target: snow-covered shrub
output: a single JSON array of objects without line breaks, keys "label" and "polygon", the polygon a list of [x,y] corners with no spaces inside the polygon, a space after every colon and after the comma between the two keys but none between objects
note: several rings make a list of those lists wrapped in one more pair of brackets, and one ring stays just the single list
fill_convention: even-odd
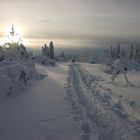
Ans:
[{"label": "snow-covered shrub", "polygon": [[5,60],[0,62],[0,94],[3,95],[10,96],[8,95],[14,94],[21,90],[25,89],[31,86],[31,80],[34,79],[38,79],[40,78],[40,74],[37,73],[35,69],[35,64],[31,61],[25,61],[20,62],[16,61],[9,61]]},{"label": "snow-covered shrub", "polygon": [[121,49],[119,42],[117,48],[113,48],[111,45],[110,49],[108,49],[104,50],[100,58],[100,62],[109,66],[104,72],[109,73],[107,74],[112,74],[112,78],[111,76],[112,82],[114,82],[118,74],[123,74],[126,81],[126,85],[129,86],[135,86],[131,83],[130,83],[127,77],[127,72],[130,71],[135,70],[140,71],[140,58],[139,45],[136,45],[134,48],[133,44],[130,46],[129,51],[124,50],[126,49]]},{"label": "snow-covered shrub", "polygon": [[33,60],[37,63],[44,65],[50,65],[55,66],[55,60],[45,57],[41,55],[33,57],[36,58]]},{"label": "snow-covered shrub", "polygon": [[40,74],[36,71],[35,64],[35,63],[31,61],[28,61],[21,64],[25,65],[28,69],[30,78],[31,79],[40,79]]},{"label": "snow-covered shrub", "polygon": [[16,41],[12,39],[18,34],[16,34],[14,29],[14,25],[12,25],[11,32],[10,30],[9,35],[10,41],[0,46],[0,86],[0,94],[3,95],[1,94],[8,96],[15,93],[19,93],[18,91],[25,89],[31,85],[31,80],[34,79],[40,78],[40,74],[36,71],[34,62],[31,59],[32,55],[31,51],[29,54],[25,46],[21,43],[20,42],[20,38],[16,39],[18,40]]},{"label": "snow-covered shrub", "polygon": [[[2,67],[5,71],[10,79],[11,79],[12,83],[12,87],[15,89],[19,86],[21,86],[23,89],[23,87],[27,87],[27,83],[29,86],[30,82],[30,79],[31,81],[28,68],[24,65],[19,63],[20,62],[12,62],[15,64],[6,65]],[[21,79],[21,73],[25,73],[26,77],[26,83],[21,81],[20,77]]]},{"label": "snow-covered shrub", "polygon": [[30,81],[28,74],[23,70],[20,71],[19,79],[18,79],[20,84],[22,88],[27,87],[29,84],[29,79]]},{"label": "snow-covered shrub", "polygon": [[140,67],[140,66],[136,61],[132,60],[122,59],[121,59],[114,61],[114,62],[112,66],[113,67],[112,70],[112,78],[111,76],[112,82],[114,82],[117,76],[117,74],[121,73],[122,75],[123,73],[126,82],[126,86],[135,86],[131,83],[130,82],[127,77],[127,75],[126,75],[128,71],[134,70],[138,70]]}]

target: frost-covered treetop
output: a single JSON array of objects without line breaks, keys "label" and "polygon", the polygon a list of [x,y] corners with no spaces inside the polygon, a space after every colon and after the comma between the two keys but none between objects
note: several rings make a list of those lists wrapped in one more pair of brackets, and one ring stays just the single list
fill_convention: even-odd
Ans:
[{"label": "frost-covered treetop", "polygon": [[9,40],[10,40],[12,44],[15,43],[20,43],[21,41],[20,35],[17,33],[14,27],[14,25],[12,25],[11,30],[11,32],[10,30],[8,35],[9,36],[7,36]]}]

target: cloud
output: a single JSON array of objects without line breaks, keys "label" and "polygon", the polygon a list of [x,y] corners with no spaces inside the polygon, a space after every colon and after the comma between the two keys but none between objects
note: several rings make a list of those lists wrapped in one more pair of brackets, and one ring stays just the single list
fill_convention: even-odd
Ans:
[{"label": "cloud", "polygon": [[[25,28],[25,34],[23,35],[25,38],[41,40],[53,39],[58,41],[63,41],[69,44],[75,43],[75,46],[81,46],[86,44],[91,46],[94,44],[110,44],[119,40],[123,42],[136,41],[140,40],[140,35],[139,31],[140,25],[140,9],[139,11],[140,0],[76,0],[42,0],[1,0],[0,17],[1,27],[5,24],[15,24],[12,22],[18,22],[22,24]],[[0,36],[2,33],[2,27],[1,29]]]},{"label": "cloud", "polygon": [[51,19],[44,19],[40,20],[40,22],[45,24],[48,23],[52,23],[53,20]]}]

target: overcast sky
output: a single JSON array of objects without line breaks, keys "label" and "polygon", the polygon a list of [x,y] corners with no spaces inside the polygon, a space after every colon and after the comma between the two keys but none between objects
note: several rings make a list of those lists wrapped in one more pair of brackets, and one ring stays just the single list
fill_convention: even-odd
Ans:
[{"label": "overcast sky", "polygon": [[39,47],[46,42],[47,44],[51,39],[59,47],[101,47],[117,43],[118,41],[122,43],[136,43],[140,41],[140,0],[0,0],[0,37],[2,38],[4,35],[4,27],[10,25],[14,24],[22,27],[22,34],[23,38],[29,46]]}]

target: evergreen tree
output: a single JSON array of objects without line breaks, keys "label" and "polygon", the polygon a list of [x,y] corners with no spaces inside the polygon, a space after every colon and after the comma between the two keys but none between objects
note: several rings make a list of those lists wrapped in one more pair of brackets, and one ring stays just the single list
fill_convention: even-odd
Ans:
[{"label": "evergreen tree", "polygon": [[18,48],[17,47],[18,53],[20,58],[28,58],[29,56],[29,55],[27,51],[25,46],[21,43]]},{"label": "evergreen tree", "polygon": [[43,46],[42,47],[42,53],[44,57],[45,55],[45,50]]},{"label": "evergreen tree", "polygon": [[121,52],[120,47],[120,43],[118,43],[116,55],[116,59],[120,58],[120,54]]},{"label": "evergreen tree", "polygon": [[44,47],[45,55],[46,57],[50,57],[49,48],[45,43]]},{"label": "evergreen tree", "polygon": [[50,58],[53,59],[54,59],[54,46],[52,40],[49,45]]},{"label": "evergreen tree", "polygon": [[138,59],[139,57],[139,44],[137,44],[135,48],[135,59]]},{"label": "evergreen tree", "polygon": [[128,57],[130,59],[134,58],[133,57],[134,49],[133,51],[134,47],[133,49],[133,44],[131,44]]},{"label": "evergreen tree", "polygon": [[111,44],[110,51],[110,55],[112,59],[113,57],[113,48]]},{"label": "evergreen tree", "polygon": [[116,52],[116,48],[114,48],[113,51],[113,57],[115,60]]},{"label": "evergreen tree", "polygon": [[4,47],[0,46],[0,60],[1,62],[4,58],[4,55],[3,48]]},{"label": "evergreen tree", "polygon": [[65,55],[64,50],[61,54],[61,57],[64,58],[65,58]]},{"label": "evergreen tree", "polygon": [[122,59],[126,58],[125,52],[123,48],[123,50],[121,56]]}]

